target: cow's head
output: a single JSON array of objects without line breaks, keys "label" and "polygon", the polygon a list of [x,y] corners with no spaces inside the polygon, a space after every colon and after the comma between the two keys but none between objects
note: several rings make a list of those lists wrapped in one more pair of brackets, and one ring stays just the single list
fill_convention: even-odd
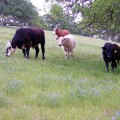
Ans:
[{"label": "cow's head", "polygon": [[53,35],[55,35],[58,28],[54,28],[53,31]]},{"label": "cow's head", "polygon": [[113,44],[108,43],[106,44],[102,47],[102,48],[105,53],[106,53],[108,60],[112,60],[114,56],[117,52],[117,51],[113,45]]},{"label": "cow's head", "polygon": [[16,50],[16,48],[11,41],[8,41],[6,47],[6,56],[8,56],[8,57],[13,54]]},{"label": "cow's head", "polygon": [[58,42],[58,44],[61,48],[62,45],[63,47],[62,42],[64,39],[64,37],[60,36],[62,37],[57,38]]}]

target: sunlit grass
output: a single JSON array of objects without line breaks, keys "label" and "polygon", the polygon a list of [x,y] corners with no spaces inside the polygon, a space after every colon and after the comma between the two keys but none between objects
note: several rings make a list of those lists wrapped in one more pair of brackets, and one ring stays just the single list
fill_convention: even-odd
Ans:
[{"label": "sunlit grass", "polygon": [[6,57],[5,52],[6,42],[12,39],[16,29],[10,28],[6,28],[0,27],[0,90],[0,120],[37,120],[103,120],[120,119],[120,82],[120,69],[119,65],[115,72],[110,71],[108,74],[105,70],[105,66],[104,62],[102,58],[102,52],[101,47],[104,45],[105,41],[99,39],[95,39],[74,35],[77,42],[77,46],[74,51],[74,55],[72,59],[66,60],[63,53],[56,40],[56,36],[52,35],[52,32],[48,31],[45,31],[46,37],[46,59],[44,62],[41,58],[41,51],[40,51],[38,59],[34,59],[35,53],[34,49],[31,48],[30,53],[30,59],[25,59],[23,56],[22,51],[18,49],[11,57]]}]

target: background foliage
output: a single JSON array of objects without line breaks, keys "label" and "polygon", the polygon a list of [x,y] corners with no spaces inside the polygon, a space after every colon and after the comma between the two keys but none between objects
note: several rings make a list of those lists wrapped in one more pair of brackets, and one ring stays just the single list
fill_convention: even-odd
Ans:
[{"label": "background foliage", "polygon": [[32,5],[29,0],[1,0],[0,3],[0,11],[1,15],[7,16],[11,15],[15,18],[26,22],[29,23],[29,26],[39,26],[45,29],[52,30],[55,26],[59,27],[63,29],[69,29],[71,33],[79,34],[82,35],[92,37],[96,36],[107,40],[111,40],[115,41],[120,42],[120,0],[94,0],[46,0],[46,5],[48,1],[49,2],[51,3],[50,6],[50,10],[47,12],[42,16],[39,14],[40,12],[36,7]]},{"label": "background foliage", "polygon": [[39,18],[38,14],[39,16],[37,9],[36,10],[35,6],[31,5],[33,4],[31,3],[27,0],[1,0],[0,3],[0,12],[3,16],[7,16],[11,15],[15,18],[19,20],[20,19],[21,21],[25,21],[29,23],[30,24],[35,24],[37,20],[38,18],[39,20]]}]

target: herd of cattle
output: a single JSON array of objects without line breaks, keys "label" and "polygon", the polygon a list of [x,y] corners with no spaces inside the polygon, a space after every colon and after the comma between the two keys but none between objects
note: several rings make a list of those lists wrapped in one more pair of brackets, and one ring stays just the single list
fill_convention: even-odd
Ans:
[{"label": "herd of cattle", "polygon": [[[40,28],[19,28],[16,32],[12,40],[7,42],[6,51],[6,56],[10,56],[11,55],[15,52],[17,48],[22,49],[23,55],[26,57],[24,58],[29,58],[29,55],[30,47],[35,48],[36,54],[35,53],[35,58],[37,58],[39,53],[39,44],[41,45],[42,57],[43,61],[45,58],[45,31]],[[57,36],[56,40],[57,38],[60,47],[62,48],[64,52],[65,58],[69,58],[72,57],[73,53],[73,50],[76,46],[76,41],[73,35],[72,36],[68,30],[64,30],[56,28],[54,31],[54,34],[58,35]],[[108,43],[104,43],[106,44],[102,47],[103,51],[102,52],[104,61],[106,65],[106,70],[109,71],[109,69],[108,68],[110,62],[113,72],[114,70],[118,66],[120,58],[120,47],[116,44]]]}]

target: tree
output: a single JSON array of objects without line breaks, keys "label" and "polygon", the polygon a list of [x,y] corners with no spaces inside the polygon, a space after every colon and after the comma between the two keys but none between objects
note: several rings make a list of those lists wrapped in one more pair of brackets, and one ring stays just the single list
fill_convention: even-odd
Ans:
[{"label": "tree", "polygon": [[[62,6],[65,11],[74,17],[76,17],[80,12],[82,15],[82,21],[79,21],[76,25],[76,23],[74,24],[78,27],[79,25],[79,29],[85,29],[91,32],[92,36],[93,34],[97,34],[101,36],[101,37],[103,36],[107,38],[110,38],[114,40],[114,38],[116,38],[120,39],[119,35],[120,33],[120,0],[86,0],[53,0],[51,1],[56,1],[62,3]],[[48,0],[46,1],[50,1],[52,0]]]},{"label": "tree", "polygon": [[[80,6],[84,6],[84,2],[92,1],[90,0],[83,0],[85,1],[81,0],[58,0],[56,1],[60,3],[58,4],[60,5],[56,4],[57,5],[53,4],[52,4],[50,12],[51,12],[51,17],[52,15],[55,21],[54,23],[59,23],[60,27],[64,29],[64,28],[69,29],[72,33],[86,35],[88,34],[87,30],[85,30],[85,32],[81,32],[84,30],[79,30],[81,29],[77,26],[80,26],[76,24],[76,20],[78,20],[78,16],[80,15]],[[50,1],[49,2],[51,1],[53,3],[57,0],[51,0],[47,0],[47,2]],[[60,9],[57,9],[60,7],[61,9],[61,11],[58,10]],[[61,15],[62,12],[62,17]],[[56,7],[58,6],[59,6],[59,7]]]},{"label": "tree", "polygon": [[92,6],[89,8],[90,7],[86,7],[82,10],[82,14],[84,19],[84,21],[80,23],[86,28],[86,27],[92,29],[92,33],[94,34],[107,35],[108,37],[113,39],[119,32],[120,34],[120,1],[118,0],[106,0],[108,1],[100,0],[95,0],[97,1],[93,2]]},{"label": "tree", "polygon": [[36,7],[32,5],[33,4],[29,2],[31,1],[25,0],[1,0],[0,3],[0,13],[5,16],[11,15],[18,18],[19,19],[24,20],[22,21],[26,21],[32,24],[37,22],[35,21],[38,17],[38,13]]},{"label": "tree", "polygon": [[50,29],[54,29],[52,28],[57,26],[56,25],[60,27],[58,28],[67,29],[73,30],[72,29],[72,24],[71,20],[72,22],[72,17],[65,14],[61,6],[57,4],[52,4],[51,6],[50,13],[49,13],[45,15],[44,16],[44,20],[49,27]]}]

